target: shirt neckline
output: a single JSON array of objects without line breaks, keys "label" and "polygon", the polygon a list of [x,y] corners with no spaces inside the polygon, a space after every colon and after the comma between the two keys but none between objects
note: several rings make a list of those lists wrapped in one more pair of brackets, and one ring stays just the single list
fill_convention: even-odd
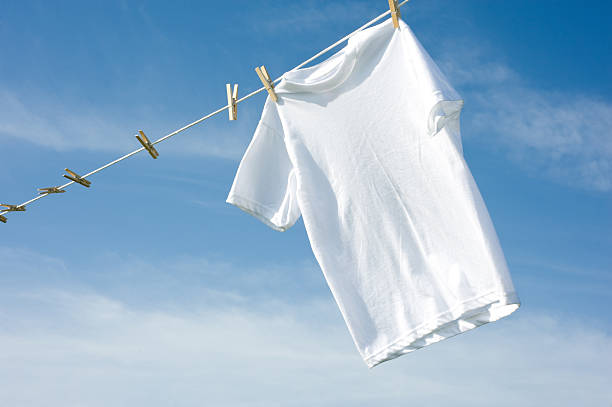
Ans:
[{"label": "shirt neckline", "polygon": [[[357,59],[358,49],[357,35],[348,39],[346,46],[342,49],[327,59],[313,66],[289,71],[282,75],[281,81],[276,87],[277,91],[296,92],[321,92],[333,89],[343,83],[349,76],[353,70]],[[365,30],[358,34],[363,34]]]}]

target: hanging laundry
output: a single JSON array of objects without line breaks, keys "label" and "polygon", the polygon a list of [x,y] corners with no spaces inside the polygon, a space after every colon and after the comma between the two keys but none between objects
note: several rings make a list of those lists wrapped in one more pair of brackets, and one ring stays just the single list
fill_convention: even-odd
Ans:
[{"label": "hanging laundry", "polygon": [[227,200],[280,232],[289,229],[301,215],[314,252],[359,352],[369,367],[509,315],[520,306],[496,234],[481,196],[463,157],[459,120],[463,102],[406,24],[400,20],[398,30],[388,21],[352,36],[345,48],[315,66],[286,72],[274,89],[279,101],[267,99],[255,134],[241,162]]}]

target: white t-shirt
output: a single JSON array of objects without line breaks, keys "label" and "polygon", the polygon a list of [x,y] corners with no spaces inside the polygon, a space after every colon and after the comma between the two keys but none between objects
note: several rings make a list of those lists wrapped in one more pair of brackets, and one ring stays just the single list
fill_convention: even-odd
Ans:
[{"label": "white t-shirt", "polygon": [[519,304],[498,239],[479,191],[463,158],[458,117],[464,103],[404,22],[395,30],[389,20],[351,37],[346,47],[318,65],[285,73],[276,88],[278,104],[268,98],[253,138],[241,162],[227,201],[255,216],[276,230],[283,231],[292,226],[301,214],[313,250],[358,349],[369,367],[508,315],[518,308]]}]

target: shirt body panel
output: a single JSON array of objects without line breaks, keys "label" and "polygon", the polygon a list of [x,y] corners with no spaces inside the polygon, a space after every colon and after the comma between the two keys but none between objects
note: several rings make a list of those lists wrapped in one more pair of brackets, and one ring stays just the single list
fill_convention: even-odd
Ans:
[{"label": "shirt body panel", "polygon": [[448,314],[451,321],[456,320],[455,310],[468,313],[483,305],[476,300],[496,293],[513,297],[514,290],[496,234],[481,196],[462,154],[459,129],[460,98],[404,23],[398,31],[387,22],[363,32],[350,41],[345,49],[320,64],[299,72],[289,72],[277,87],[279,103],[268,107],[276,118],[295,182],[292,199],[299,206],[312,248],[359,351],[370,366],[395,356],[391,353],[378,357],[388,349],[399,352],[436,342],[435,338],[420,334],[398,349],[393,348],[405,338],[436,321],[442,321],[436,329],[447,323],[440,316]]}]

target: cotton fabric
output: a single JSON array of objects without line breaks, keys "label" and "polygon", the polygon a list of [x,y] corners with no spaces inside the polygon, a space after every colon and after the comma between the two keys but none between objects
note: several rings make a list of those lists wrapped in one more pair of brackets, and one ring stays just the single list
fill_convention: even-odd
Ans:
[{"label": "cotton fabric", "polygon": [[496,234],[481,196],[463,156],[459,120],[463,102],[403,20],[396,30],[389,20],[351,37],[345,48],[317,65],[285,73],[276,88],[278,104],[268,98],[253,138],[241,162],[227,200],[279,231],[286,231],[302,216],[312,249],[361,355],[369,367],[508,315],[520,306]]}]

